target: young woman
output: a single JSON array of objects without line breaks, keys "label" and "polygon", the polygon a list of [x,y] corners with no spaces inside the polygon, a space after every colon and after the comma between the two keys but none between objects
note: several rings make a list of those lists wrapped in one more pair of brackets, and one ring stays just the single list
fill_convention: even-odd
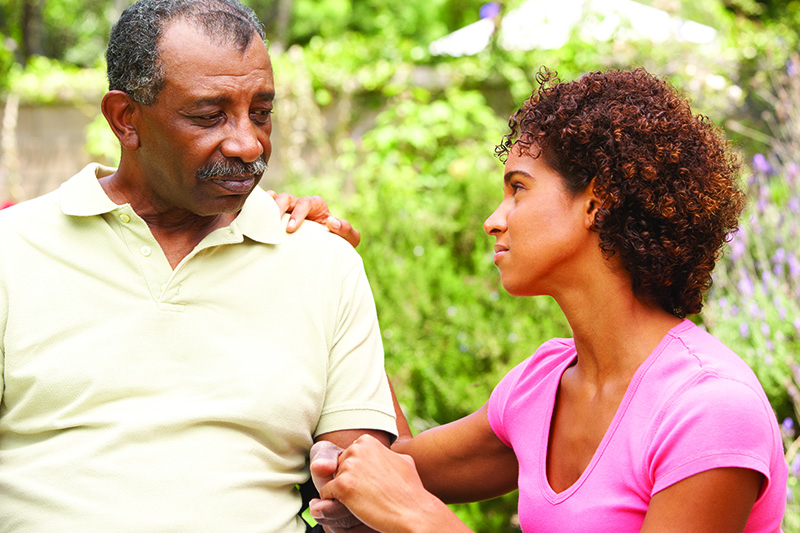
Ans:
[{"label": "young woman", "polygon": [[787,470],[776,420],[759,382],[744,362],[718,340],[684,317],[701,311],[703,293],[710,287],[712,270],[743,209],[744,196],[737,183],[738,163],[719,131],[703,117],[693,115],[688,103],[667,83],[641,70],[590,73],[570,83],[560,83],[548,70],[540,73],[541,88],[509,120],[511,131],[496,150],[505,163],[504,198],[483,228],[496,239],[494,259],[506,290],[516,296],[551,295],[570,323],[574,338],[549,340],[504,378],[481,409],[466,418],[413,436],[406,430],[390,450],[364,437],[331,461],[323,456],[311,463],[324,501],[313,502],[312,515],[335,531],[342,530],[335,499],[369,527],[386,532],[467,530],[443,503],[482,500],[519,488],[519,517],[523,531],[549,532],[592,531],[729,531],[778,532],[785,507]]}]

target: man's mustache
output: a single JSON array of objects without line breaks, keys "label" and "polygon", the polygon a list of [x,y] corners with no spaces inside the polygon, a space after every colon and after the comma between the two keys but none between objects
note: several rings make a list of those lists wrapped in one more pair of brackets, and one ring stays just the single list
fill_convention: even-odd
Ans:
[{"label": "man's mustache", "polygon": [[196,175],[198,179],[222,178],[226,178],[257,175],[259,176],[267,170],[268,166],[265,158],[262,156],[252,162],[246,163],[238,159],[228,159],[212,162],[199,169]]}]

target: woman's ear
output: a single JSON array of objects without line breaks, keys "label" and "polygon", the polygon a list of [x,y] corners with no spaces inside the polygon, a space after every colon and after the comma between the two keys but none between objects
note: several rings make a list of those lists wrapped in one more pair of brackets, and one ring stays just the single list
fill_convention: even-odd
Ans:
[{"label": "woman's ear", "polygon": [[585,213],[585,226],[588,230],[594,227],[597,213],[602,205],[602,200],[595,194],[595,180],[594,177],[583,192],[584,197]]},{"label": "woman's ear", "polygon": [[139,139],[136,124],[139,113],[139,103],[135,102],[127,93],[118,90],[108,91],[104,97],[101,104],[101,110],[112,130],[122,145],[123,149],[132,150],[136,150],[139,146]]}]

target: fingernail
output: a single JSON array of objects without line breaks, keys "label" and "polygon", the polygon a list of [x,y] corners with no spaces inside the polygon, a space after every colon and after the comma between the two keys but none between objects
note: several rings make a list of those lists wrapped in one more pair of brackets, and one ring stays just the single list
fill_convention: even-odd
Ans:
[{"label": "fingernail", "polygon": [[337,218],[333,217],[329,217],[327,221],[327,223],[331,229],[337,230],[341,227],[341,223]]},{"label": "fingernail", "polygon": [[294,229],[297,223],[295,219],[290,219],[287,224],[287,229],[290,230],[290,231]]}]

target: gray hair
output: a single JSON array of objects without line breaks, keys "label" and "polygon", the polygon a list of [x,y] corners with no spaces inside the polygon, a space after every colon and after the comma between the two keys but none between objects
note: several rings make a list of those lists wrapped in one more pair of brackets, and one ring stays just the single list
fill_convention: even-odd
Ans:
[{"label": "gray hair", "polygon": [[145,105],[153,105],[165,84],[165,80],[160,58],[160,42],[164,28],[173,20],[186,20],[196,25],[200,30],[220,44],[233,44],[243,51],[247,49],[254,34],[258,34],[261,39],[265,38],[263,27],[252,9],[243,5],[237,0],[139,0],[124,11],[112,29],[106,54],[109,89],[124,91],[135,101]]}]

